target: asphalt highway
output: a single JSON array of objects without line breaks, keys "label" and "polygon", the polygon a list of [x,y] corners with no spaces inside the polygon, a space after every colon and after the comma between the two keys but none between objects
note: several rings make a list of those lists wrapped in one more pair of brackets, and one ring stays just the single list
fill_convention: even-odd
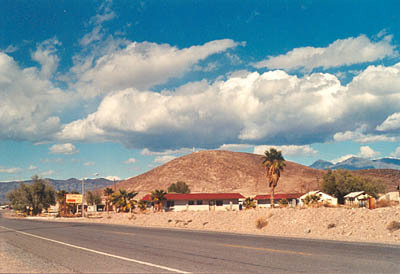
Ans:
[{"label": "asphalt highway", "polygon": [[373,244],[315,240],[222,233],[164,229],[82,223],[67,223],[40,221],[23,219],[5,219],[0,217],[0,237],[5,241],[31,255],[36,256],[52,264],[76,273],[180,273],[184,272],[203,273],[328,273],[400,273],[400,246],[395,245]]}]

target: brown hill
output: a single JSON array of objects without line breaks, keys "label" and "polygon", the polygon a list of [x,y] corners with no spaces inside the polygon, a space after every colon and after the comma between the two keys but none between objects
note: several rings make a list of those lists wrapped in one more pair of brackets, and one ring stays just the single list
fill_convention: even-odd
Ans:
[{"label": "brown hill", "polygon": [[[147,193],[155,189],[162,189],[166,190],[173,183],[179,181],[183,181],[188,184],[192,192],[239,192],[245,195],[250,195],[260,193],[269,193],[270,190],[266,184],[264,167],[262,163],[262,156],[248,153],[233,152],[217,150],[218,151],[202,151],[193,153],[173,160],[165,164],[143,174],[118,183],[116,187],[138,191],[142,194]],[[325,171],[310,168],[293,162],[287,161],[286,166],[276,189],[276,193],[306,192],[310,190],[318,188],[320,182]]]}]

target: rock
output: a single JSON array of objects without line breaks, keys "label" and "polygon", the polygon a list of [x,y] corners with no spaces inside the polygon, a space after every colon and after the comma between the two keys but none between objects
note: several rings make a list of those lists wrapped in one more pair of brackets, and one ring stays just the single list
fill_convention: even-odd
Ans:
[{"label": "rock", "polygon": [[304,232],[307,233],[305,234],[311,233],[311,229],[309,227],[307,230],[306,228]]}]

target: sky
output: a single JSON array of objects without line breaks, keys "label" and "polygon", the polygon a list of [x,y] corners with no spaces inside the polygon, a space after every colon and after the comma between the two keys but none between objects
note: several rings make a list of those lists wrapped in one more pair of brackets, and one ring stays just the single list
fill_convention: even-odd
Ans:
[{"label": "sky", "polygon": [[249,1],[236,0],[202,1],[52,1],[2,0],[0,12],[0,181],[26,180],[36,174],[42,177],[58,179],[103,177],[121,179],[133,177],[178,157],[200,150],[220,149],[261,154],[272,146],[281,150],[285,159],[308,165],[319,159],[336,162],[354,156],[372,159],[387,157],[400,158],[400,26],[400,1],[283,0]]}]

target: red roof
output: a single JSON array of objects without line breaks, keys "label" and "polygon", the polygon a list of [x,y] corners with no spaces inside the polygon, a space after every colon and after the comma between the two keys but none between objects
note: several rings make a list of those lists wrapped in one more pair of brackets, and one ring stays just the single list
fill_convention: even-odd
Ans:
[{"label": "red roof", "polygon": [[[225,200],[238,199],[245,198],[244,196],[239,193],[193,193],[185,194],[173,193],[169,193],[164,196],[168,200]],[[142,198],[142,200],[149,201],[151,201],[151,194],[148,194]]]},{"label": "red roof", "polygon": [[[296,199],[302,196],[304,194],[295,193],[292,193],[288,194],[276,194],[274,195],[274,199]],[[271,199],[271,195],[267,194],[269,195],[258,195],[253,198],[256,200],[260,200]]]}]

